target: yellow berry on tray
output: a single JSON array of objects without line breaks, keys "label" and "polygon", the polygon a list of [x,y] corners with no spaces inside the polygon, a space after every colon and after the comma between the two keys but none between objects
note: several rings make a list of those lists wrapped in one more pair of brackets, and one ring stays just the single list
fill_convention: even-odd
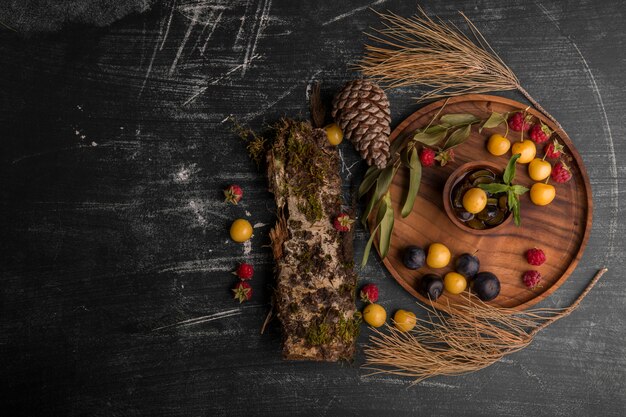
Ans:
[{"label": "yellow berry on tray", "polygon": [[373,303],[366,306],[363,311],[363,318],[365,322],[374,327],[380,327],[385,323],[387,315],[386,310],[382,306],[378,304]]},{"label": "yellow berry on tray", "polygon": [[334,146],[338,145],[342,142],[343,138],[343,133],[340,127],[335,123],[333,123],[328,125],[324,128],[326,132],[327,138],[330,144]]},{"label": "yellow berry on tray", "polygon": [[517,142],[512,145],[511,150],[513,155],[517,154],[521,155],[517,162],[517,163],[524,164],[531,162],[535,158],[536,152],[536,147],[534,142],[530,140],[526,140]]},{"label": "yellow berry on tray", "polygon": [[451,255],[449,249],[444,245],[440,243],[434,243],[429,246],[426,262],[429,267],[434,268],[442,268],[448,265]]},{"label": "yellow berry on tray", "polygon": [[407,332],[411,330],[415,327],[417,320],[415,314],[412,312],[404,310],[398,310],[394,316],[394,321],[395,327],[399,330],[403,332]]},{"label": "yellow berry on tray", "polygon": [[503,155],[510,149],[511,145],[510,141],[505,137],[499,134],[494,134],[490,136],[487,144],[487,148],[490,153],[495,156],[499,156]]},{"label": "yellow berry on tray", "polygon": [[456,272],[450,272],[445,275],[444,280],[444,289],[448,292],[452,294],[459,294],[465,290],[467,286],[467,282],[466,278],[462,275]]},{"label": "yellow berry on tray", "polygon": [[534,183],[530,190],[530,198],[532,202],[536,205],[540,206],[544,206],[550,204],[554,199],[556,195],[556,191],[555,187],[549,184],[542,183]]},{"label": "yellow berry on tray", "polygon": [[253,228],[251,224],[247,220],[243,219],[236,219],[232,224],[230,230],[230,236],[233,241],[240,243],[242,243],[250,239],[253,233]]},{"label": "yellow berry on tray", "polygon": [[480,188],[472,188],[467,190],[463,196],[462,203],[463,206],[466,211],[473,214],[476,214],[480,212],[486,207],[487,201],[487,195],[485,191]]},{"label": "yellow berry on tray", "polygon": [[543,159],[535,158],[529,163],[528,167],[528,171],[529,175],[533,180],[538,181],[542,181],[546,179],[550,175],[552,168],[551,164]]}]

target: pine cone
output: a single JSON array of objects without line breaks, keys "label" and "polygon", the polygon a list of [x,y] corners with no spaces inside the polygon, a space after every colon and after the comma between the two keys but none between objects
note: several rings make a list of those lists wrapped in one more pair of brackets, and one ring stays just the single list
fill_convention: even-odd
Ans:
[{"label": "pine cone", "polygon": [[383,90],[377,85],[367,80],[359,79],[348,82],[335,96],[333,102],[332,116],[343,131],[346,138],[350,140],[369,165],[375,165],[381,169],[386,166],[390,156],[389,147],[390,124],[391,120],[388,100]]}]

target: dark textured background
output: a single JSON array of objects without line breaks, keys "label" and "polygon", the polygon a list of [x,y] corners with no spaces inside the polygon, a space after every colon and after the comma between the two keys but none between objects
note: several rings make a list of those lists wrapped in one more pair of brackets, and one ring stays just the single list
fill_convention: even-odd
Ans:
[{"label": "dark textured background", "polygon": [[[263,336],[258,333],[268,308],[272,278],[267,232],[273,220],[273,202],[263,179],[224,120],[230,114],[257,129],[283,115],[306,117],[306,91],[312,80],[322,80],[327,95],[355,75],[348,66],[362,55],[363,31],[378,22],[367,6],[409,15],[416,10],[413,2],[295,2],[283,0],[191,1],[178,0],[99,28],[129,12],[147,9],[151,2],[37,2],[57,10],[47,13],[15,0],[0,14],[2,23],[19,31],[0,30],[0,234],[0,355],[2,415],[110,416],[325,415],[584,415],[621,416],[626,415],[626,292],[622,271],[625,245],[623,216],[626,144],[623,110],[626,105],[626,4],[621,1],[424,1],[425,9],[461,24],[456,9],[466,12],[535,97],[563,124],[581,153],[590,175],[594,197],[594,226],[586,253],[572,277],[543,306],[566,306],[605,263],[611,270],[575,313],[539,334],[531,346],[486,369],[463,377],[432,379],[408,389],[406,379],[388,376],[364,377],[361,354],[353,364],[294,363],[280,360],[280,333],[275,322]],[[413,301],[385,272],[374,255],[360,279],[380,283],[383,303],[390,310],[413,306]],[[230,272],[244,258],[256,266],[253,301],[240,306],[230,298],[229,289],[235,281]],[[257,228],[249,249],[228,241],[227,228],[235,217],[248,217]],[[390,91],[394,124],[416,109],[417,88]],[[348,143],[342,144],[344,179],[357,182],[365,169]],[[239,207],[223,205],[220,188],[233,181],[242,184],[247,195]],[[153,328],[198,316],[209,316],[205,324],[153,332]],[[360,258],[367,234],[358,229],[356,258]],[[57,28],[65,21],[64,29],[55,33],[27,32]],[[364,330],[358,345],[366,344],[369,331]]]}]

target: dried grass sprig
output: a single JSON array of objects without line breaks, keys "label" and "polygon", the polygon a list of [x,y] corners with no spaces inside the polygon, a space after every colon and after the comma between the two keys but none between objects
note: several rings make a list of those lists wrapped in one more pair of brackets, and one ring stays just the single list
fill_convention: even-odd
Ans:
[{"label": "dried grass sprig", "polygon": [[420,6],[418,15],[406,18],[390,12],[384,13],[375,12],[380,16],[383,28],[366,34],[374,44],[367,44],[365,57],[357,64],[357,68],[366,76],[374,78],[383,85],[389,88],[417,85],[429,87],[429,91],[420,96],[418,100],[434,99],[471,93],[483,93],[497,91],[518,90],[540,111],[548,117],[561,129],[559,122],[539,104],[521,85],[517,77],[499,56],[476,27],[466,15],[460,12],[469,28],[474,40],[469,37],[454,24],[438,18],[431,19]]},{"label": "dried grass sprig", "polygon": [[380,374],[390,374],[414,378],[413,384],[437,375],[461,375],[479,370],[496,362],[506,355],[520,350],[529,345],[538,332],[557,320],[567,316],[576,309],[585,297],[608,269],[604,268],[597,272],[585,289],[569,307],[562,309],[540,308],[524,311],[519,311],[491,306],[470,295],[466,299],[464,304],[457,304],[448,309],[451,313],[443,313],[431,306],[421,304],[427,311],[427,319],[418,319],[416,327],[411,332],[402,332],[392,326],[386,326],[386,331],[374,329],[375,334],[370,338],[370,343],[365,349],[366,362],[364,368],[371,371],[369,375]]}]

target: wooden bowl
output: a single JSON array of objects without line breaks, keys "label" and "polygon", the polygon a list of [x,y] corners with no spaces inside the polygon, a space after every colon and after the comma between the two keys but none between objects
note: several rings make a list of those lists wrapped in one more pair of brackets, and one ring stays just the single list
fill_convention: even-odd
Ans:
[{"label": "wooden bowl", "polygon": [[480,235],[487,235],[496,232],[509,224],[512,218],[510,211],[503,222],[497,226],[481,230],[471,228],[457,218],[451,203],[451,194],[453,189],[464,175],[471,171],[486,168],[499,175],[502,175],[503,169],[500,165],[489,161],[471,161],[460,166],[449,176],[445,184],[442,195],[444,208],[449,219],[458,227],[464,231]]},{"label": "wooden bowl", "polygon": [[[520,196],[522,227],[516,227],[511,223],[506,227],[480,234],[463,230],[449,220],[444,207],[442,193],[447,180],[459,166],[472,161],[489,161],[504,169],[511,155],[493,156],[487,151],[486,142],[492,133],[505,134],[505,125],[480,132],[473,126],[469,139],[455,150],[455,159],[443,167],[435,166],[423,169],[420,188],[412,212],[404,219],[400,213],[409,183],[409,172],[404,167],[400,168],[390,187],[391,199],[395,214],[395,224],[387,257],[382,262],[395,280],[408,292],[425,303],[431,303],[418,292],[421,276],[431,272],[442,276],[454,268],[455,258],[461,254],[478,252],[482,270],[496,274],[501,282],[501,294],[488,304],[520,310],[528,308],[549,296],[569,277],[582,256],[592,226],[592,194],[588,176],[583,161],[569,137],[550,120],[532,108],[527,110],[535,122],[540,120],[556,131],[554,135],[565,148],[573,178],[565,184],[556,184],[557,196],[549,206],[540,207],[531,203],[528,193]],[[390,136],[390,141],[410,139],[416,130],[425,126],[437,115],[452,113],[471,113],[485,120],[494,111],[501,113],[526,110],[528,105],[501,97],[485,95],[465,95],[435,102],[421,108],[398,125]],[[454,256],[447,268],[433,269],[426,266],[416,271],[407,269],[402,262],[402,254],[405,246],[416,245],[424,248],[434,242],[441,242],[449,248]],[[433,304],[438,310],[454,310],[454,305],[466,303],[466,297],[445,293]],[[538,268],[530,266],[526,261],[525,252],[532,247],[543,248],[548,260]],[[529,290],[522,282],[522,274],[528,269],[538,269],[542,275],[542,285]],[[535,182],[528,176],[527,165],[518,165],[514,183],[529,187]],[[369,217],[370,231],[375,228],[376,213]],[[374,239],[374,245],[378,250],[378,239]],[[445,110],[439,113],[445,102]]]}]

